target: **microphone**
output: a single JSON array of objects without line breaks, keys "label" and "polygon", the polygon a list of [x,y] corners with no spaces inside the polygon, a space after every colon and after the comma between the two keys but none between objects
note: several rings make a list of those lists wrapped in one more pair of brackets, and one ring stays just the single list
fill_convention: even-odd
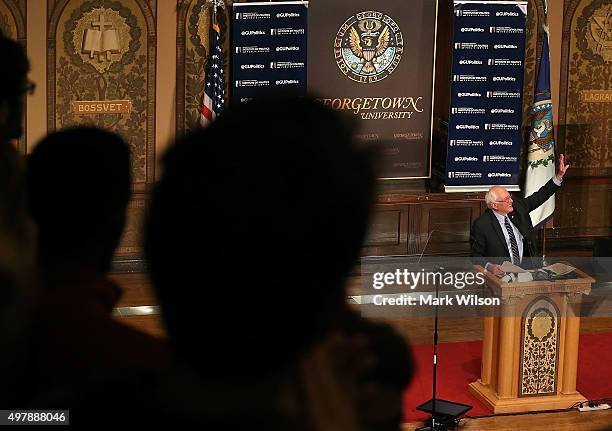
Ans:
[{"label": "microphone", "polygon": [[460,235],[459,233],[455,232],[437,229],[432,229],[428,234],[428,236],[424,246],[423,247],[418,259],[417,263],[421,263],[420,262],[427,248],[429,242],[434,232],[438,232],[444,234],[452,235],[456,236]]},{"label": "microphone", "polygon": [[[427,239],[419,257],[417,264],[420,264],[422,258],[429,242],[433,234],[433,233],[437,231],[438,230],[434,229],[429,232]],[[443,272],[445,269],[443,265],[437,264],[433,267],[436,271]],[[453,233],[451,232],[445,232],[447,233]],[[443,232],[444,234],[444,231],[439,231]]]},{"label": "microphone", "polygon": [[421,252],[418,260],[417,263],[418,264],[420,263],[426,249],[430,239],[435,231],[435,229],[434,229],[429,232],[429,233],[425,244]]}]

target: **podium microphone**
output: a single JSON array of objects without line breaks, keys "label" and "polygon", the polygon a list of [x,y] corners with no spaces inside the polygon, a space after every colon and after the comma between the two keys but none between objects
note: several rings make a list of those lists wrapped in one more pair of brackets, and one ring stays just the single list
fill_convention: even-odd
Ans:
[{"label": "podium microphone", "polygon": [[424,247],[423,247],[418,260],[416,264],[420,263],[423,257],[425,251],[430,240],[432,236],[435,231],[435,229],[434,229],[429,232],[429,233],[426,241]]}]

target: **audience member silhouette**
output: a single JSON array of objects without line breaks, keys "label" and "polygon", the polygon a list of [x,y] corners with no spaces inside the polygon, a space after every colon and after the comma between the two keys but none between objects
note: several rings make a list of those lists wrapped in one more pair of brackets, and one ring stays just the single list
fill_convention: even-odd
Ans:
[{"label": "audience member silhouette", "polygon": [[15,398],[19,388],[22,387],[22,374],[18,369],[25,353],[23,349],[26,328],[29,322],[29,306],[33,293],[29,276],[32,274],[34,242],[31,224],[26,216],[25,205],[25,188],[22,160],[13,143],[22,133],[23,99],[25,94],[34,87],[28,80],[29,63],[23,47],[17,42],[6,37],[0,33],[0,54],[5,63],[0,69],[0,349],[3,353],[0,358],[0,405],[8,408],[10,399]]},{"label": "audience member silhouette", "polygon": [[81,384],[93,379],[104,379],[135,368],[148,369],[165,366],[169,358],[169,350],[162,341],[113,320],[111,314],[122,290],[106,276],[125,224],[126,207],[131,193],[130,153],[127,145],[118,135],[95,128],[78,127],[49,134],[37,145],[28,159],[27,180],[29,212],[38,228],[38,260],[41,282],[41,298],[36,332],[35,355],[39,382],[50,388],[62,384]]},{"label": "audience member silhouette", "polygon": [[[27,264],[28,256],[28,251],[31,247],[31,229],[26,221],[25,212],[25,193],[22,161],[14,146],[12,141],[19,138],[22,132],[23,98],[28,88],[27,74],[29,70],[29,63],[22,46],[16,42],[0,34],[0,53],[6,62],[0,70],[0,273],[0,279],[5,287],[16,283],[14,269]],[[0,304],[0,310],[11,303],[11,299],[15,299],[14,295],[3,289]]]},{"label": "audience member silhouette", "polygon": [[[354,429],[350,420],[359,420],[363,429],[400,429],[401,391],[412,377],[411,355],[399,337],[389,329],[360,320],[346,306],[345,279],[358,257],[375,191],[370,150],[356,147],[350,125],[337,113],[308,98],[300,99],[276,96],[260,98],[230,110],[205,129],[182,138],[164,157],[163,176],[154,191],[146,231],[145,250],[154,287],[160,300],[171,343],[179,357],[207,386],[236,387],[235,397],[226,410],[212,399],[217,415],[226,414],[224,423],[269,424],[287,423],[273,415],[281,390],[272,386],[290,374],[303,382],[330,376],[340,382],[348,380],[331,351],[360,351],[359,338],[365,338],[367,349],[378,365],[369,367],[351,380],[354,399],[341,390],[326,399],[321,392],[333,382],[326,380],[310,394],[330,407],[353,403],[344,426],[332,421],[343,416],[338,408],[325,418],[312,411],[298,421],[302,425],[311,420],[309,429]],[[386,395],[392,394],[392,411],[384,417],[361,417],[355,410],[372,399],[362,389],[372,382]],[[386,352],[375,352],[381,340],[390,343]],[[269,412],[265,419],[253,410]],[[239,403],[247,392],[247,404]],[[251,388],[264,388],[259,394]],[[321,370],[337,370],[330,374]]]}]

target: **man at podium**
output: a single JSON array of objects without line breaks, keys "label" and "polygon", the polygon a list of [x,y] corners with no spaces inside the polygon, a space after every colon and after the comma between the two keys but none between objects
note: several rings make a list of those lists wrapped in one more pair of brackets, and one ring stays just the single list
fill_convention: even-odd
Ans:
[{"label": "man at podium", "polygon": [[536,192],[526,198],[518,197],[512,197],[504,187],[498,186],[491,187],[484,197],[488,208],[473,224],[471,232],[471,256],[475,258],[474,263],[480,264],[488,271],[498,276],[505,275],[500,264],[505,260],[509,260],[515,265],[519,266],[526,263],[526,257],[537,257],[537,243],[535,237],[535,231],[529,213],[543,204],[552,196],[561,185],[563,177],[570,166],[565,164],[564,155],[560,153],[557,174]]}]

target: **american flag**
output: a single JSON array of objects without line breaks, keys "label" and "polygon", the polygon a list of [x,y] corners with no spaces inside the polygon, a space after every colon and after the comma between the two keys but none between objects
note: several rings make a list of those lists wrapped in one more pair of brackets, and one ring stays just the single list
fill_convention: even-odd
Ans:
[{"label": "american flag", "polygon": [[205,81],[205,87],[200,116],[200,126],[205,127],[211,123],[216,117],[222,113],[225,103],[225,86],[223,60],[223,54],[220,39],[220,26],[216,23],[212,23],[209,34],[211,43],[210,46],[208,64]]}]

